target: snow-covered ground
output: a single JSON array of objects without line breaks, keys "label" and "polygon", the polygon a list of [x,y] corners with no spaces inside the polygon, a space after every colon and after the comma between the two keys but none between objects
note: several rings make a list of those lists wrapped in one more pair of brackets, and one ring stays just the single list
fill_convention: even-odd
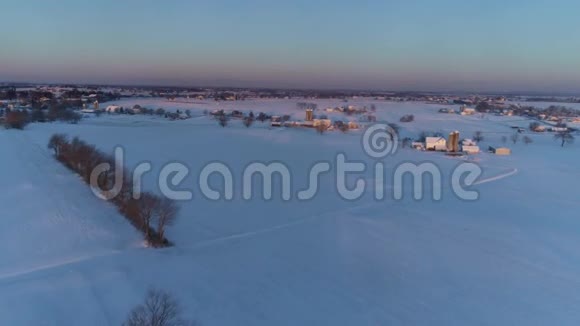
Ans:
[{"label": "snow-covered ground", "polygon": [[[235,102],[198,101],[189,104],[146,98],[123,100],[115,104],[193,111],[193,119],[172,122],[158,117],[106,115],[84,120],[79,124],[32,124],[23,132],[0,130],[2,157],[2,213],[0,281],[0,320],[3,324],[118,325],[151,285],[174,293],[186,309],[186,316],[208,325],[577,325],[580,319],[580,228],[578,191],[580,147],[577,143],[561,149],[549,134],[533,135],[534,144],[506,144],[514,154],[502,157],[484,153],[467,158],[450,158],[444,155],[403,149],[385,159],[387,179],[398,162],[435,162],[444,173],[445,187],[441,201],[411,199],[410,179],[404,185],[405,200],[376,200],[369,194],[356,201],[344,201],[337,193],[332,176],[320,177],[321,188],[315,199],[283,201],[277,192],[269,202],[258,197],[245,202],[239,192],[242,168],[253,161],[281,161],[292,169],[293,191],[306,188],[309,168],[319,160],[333,161],[337,153],[345,153],[348,159],[374,164],[361,148],[362,131],[317,133],[312,130],[276,128],[257,122],[248,130],[236,119],[223,129],[201,111],[218,109],[290,114],[296,119],[303,119],[303,112],[296,109],[296,100],[251,100]],[[155,175],[165,163],[178,161],[190,167],[191,173],[180,187],[192,190],[194,199],[183,203],[178,222],[167,233],[177,246],[161,250],[142,248],[139,236],[110,205],[95,198],[81,180],[52,159],[46,145],[49,137],[56,131],[79,137],[107,152],[123,145],[128,166],[149,160],[154,170],[145,176],[145,189],[158,192]],[[421,131],[461,132],[462,137],[471,137],[475,131],[482,131],[485,139],[480,146],[501,145],[501,137],[513,134],[512,125],[527,126],[530,122],[519,117],[463,116],[436,113],[440,106],[417,103],[396,103],[359,99],[348,102],[354,105],[376,104],[378,120],[397,122],[403,114],[415,114],[415,122],[402,124],[402,136],[416,137]],[[211,201],[201,196],[196,177],[203,166],[210,161],[225,162],[234,172],[236,190],[233,201]],[[485,171],[476,187],[481,199],[469,202],[458,199],[450,190],[448,175],[455,165],[466,160],[478,163]],[[318,108],[348,104],[335,100],[317,100]],[[392,183],[386,182],[386,193],[393,192]],[[371,173],[359,175],[370,181]],[[334,118],[345,116],[324,113]]]}]

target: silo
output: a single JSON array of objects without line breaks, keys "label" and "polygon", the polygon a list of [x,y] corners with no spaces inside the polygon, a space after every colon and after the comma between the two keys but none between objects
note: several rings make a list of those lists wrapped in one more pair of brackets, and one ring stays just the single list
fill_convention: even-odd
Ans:
[{"label": "silo", "polygon": [[454,131],[449,134],[449,139],[447,144],[447,148],[449,152],[458,152],[459,150],[459,133],[458,131]]},{"label": "silo", "polygon": [[306,112],[306,121],[313,121],[313,110],[311,109],[307,109]]}]

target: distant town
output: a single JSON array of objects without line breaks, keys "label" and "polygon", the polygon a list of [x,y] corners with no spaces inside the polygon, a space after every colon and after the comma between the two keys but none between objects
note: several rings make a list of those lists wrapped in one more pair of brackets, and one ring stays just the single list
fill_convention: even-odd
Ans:
[{"label": "distant town", "polygon": [[[221,126],[226,126],[229,119],[242,119],[248,128],[255,120],[263,122],[268,120],[272,127],[297,127],[314,128],[320,133],[335,130],[346,131],[359,129],[366,123],[377,122],[375,105],[364,106],[350,105],[349,101],[361,99],[390,102],[423,102],[427,104],[440,105],[439,113],[483,117],[487,115],[502,116],[518,116],[533,120],[527,129],[532,132],[549,132],[560,133],[569,138],[580,127],[580,111],[566,106],[567,103],[580,103],[580,97],[540,97],[517,95],[476,95],[440,94],[413,92],[350,91],[265,89],[255,88],[200,88],[54,85],[0,84],[0,121],[8,127],[20,128],[29,122],[66,121],[75,124],[84,117],[105,113],[114,114],[142,114],[159,116],[172,120],[191,118],[191,110],[172,111],[161,108],[148,108],[137,104],[130,107],[116,106],[115,101],[130,98],[160,98],[172,103],[194,104],[198,101],[233,102],[260,99],[276,99],[297,100],[297,109],[305,112],[304,119],[297,120],[288,115],[272,115],[262,112],[243,112],[235,109],[227,112],[222,109],[209,112],[205,109],[204,114],[215,118]],[[441,133],[424,133],[417,139],[403,139],[403,146],[409,146],[419,150],[458,152],[472,154],[481,151],[477,145],[478,137],[465,138],[459,147],[459,139],[450,138],[446,140]],[[334,99],[344,104],[336,106],[320,107],[311,101],[320,99]],[[546,108],[538,108],[533,104],[545,101],[557,103]],[[414,121],[414,115],[401,116],[400,123],[408,123]],[[339,113],[344,115],[345,119],[330,119],[327,114]],[[523,132],[525,128],[514,126],[516,132]],[[393,128],[398,131],[398,126],[391,122]],[[459,109],[447,107],[460,105]],[[489,148],[494,152],[498,152],[495,148]],[[506,153],[507,149],[498,151]]]}]

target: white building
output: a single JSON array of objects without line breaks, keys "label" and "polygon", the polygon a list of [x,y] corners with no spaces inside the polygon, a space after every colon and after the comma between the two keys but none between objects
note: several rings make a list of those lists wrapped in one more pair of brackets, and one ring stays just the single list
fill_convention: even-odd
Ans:
[{"label": "white building", "polygon": [[359,125],[355,122],[353,121],[349,121],[348,124],[348,128],[351,129],[359,129]]},{"label": "white building", "polygon": [[420,142],[412,142],[411,147],[417,150],[425,150],[425,146],[424,143]]},{"label": "white building", "polygon": [[313,126],[316,127],[320,126],[321,125],[328,128],[329,127],[333,124],[332,123],[330,119],[313,119]]},{"label": "white building", "polygon": [[480,150],[479,146],[475,145],[463,145],[462,147],[462,151],[467,153],[470,154],[476,154],[480,152]]},{"label": "white building", "polygon": [[473,140],[471,139],[464,139],[462,142],[462,146],[474,146],[478,144]]},{"label": "white building", "polygon": [[447,143],[445,138],[441,137],[426,137],[426,139],[425,146],[426,150],[445,151],[447,150]]},{"label": "white building", "polygon": [[106,107],[106,112],[111,113],[117,113],[121,111],[123,107],[115,105],[111,105]]},{"label": "white building", "polygon": [[281,127],[282,125],[282,121],[280,116],[272,116],[271,121],[271,126],[274,127]]},{"label": "white building", "polygon": [[472,115],[476,113],[476,110],[473,108],[463,107],[462,106],[460,115]]}]

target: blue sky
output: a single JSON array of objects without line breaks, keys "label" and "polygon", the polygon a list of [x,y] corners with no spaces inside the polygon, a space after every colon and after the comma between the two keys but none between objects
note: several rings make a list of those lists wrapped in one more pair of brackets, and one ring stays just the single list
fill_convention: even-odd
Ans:
[{"label": "blue sky", "polygon": [[580,3],[573,1],[496,0],[480,1],[459,0],[423,1],[296,1],[292,2],[219,0],[211,1],[110,1],[60,1],[2,0],[0,20],[0,80],[16,81],[106,83],[346,88],[368,88],[402,90],[519,90],[573,92],[580,87],[580,42],[578,38]]}]

